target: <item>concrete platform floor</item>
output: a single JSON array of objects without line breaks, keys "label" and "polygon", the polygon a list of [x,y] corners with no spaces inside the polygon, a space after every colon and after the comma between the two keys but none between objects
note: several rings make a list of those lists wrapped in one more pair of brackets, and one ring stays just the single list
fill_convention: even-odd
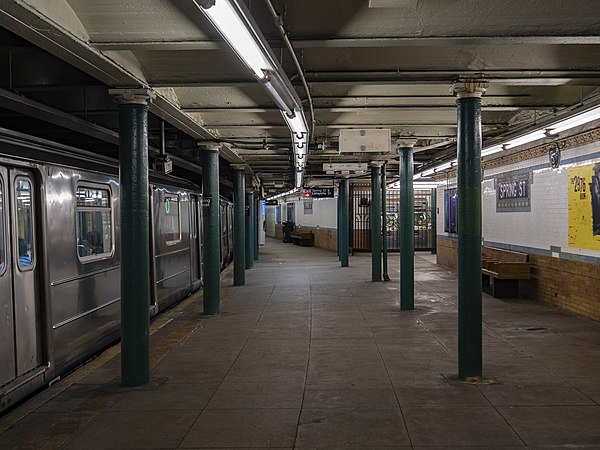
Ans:
[{"label": "concrete platform floor", "polygon": [[600,324],[523,298],[505,301],[484,296],[485,384],[466,384],[456,380],[457,313],[456,308],[457,276],[416,255],[416,311],[399,312],[397,255],[390,255],[391,283],[370,283],[370,256],[362,255],[350,258],[351,267],[342,269],[333,253],[269,240],[253,270],[247,271],[247,286],[234,288],[229,274],[223,281],[222,314],[216,317],[203,317],[198,294],[152,323],[152,383],[144,388],[121,388],[118,346],[0,419],[0,448],[132,449],[137,448],[415,448],[600,448]]}]

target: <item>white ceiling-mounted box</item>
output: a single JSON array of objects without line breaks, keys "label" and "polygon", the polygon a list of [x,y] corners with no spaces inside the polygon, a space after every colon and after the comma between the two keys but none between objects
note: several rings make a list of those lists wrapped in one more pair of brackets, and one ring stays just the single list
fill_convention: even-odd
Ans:
[{"label": "white ceiling-mounted box", "polygon": [[367,163],[323,163],[323,171],[328,172],[342,172],[344,171],[349,172],[365,172],[369,169]]},{"label": "white ceiling-mounted box", "polygon": [[340,129],[339,150],[343,153],[368,153],[372,152],[381,153],[389,153],[391,150],[391,129]]}]

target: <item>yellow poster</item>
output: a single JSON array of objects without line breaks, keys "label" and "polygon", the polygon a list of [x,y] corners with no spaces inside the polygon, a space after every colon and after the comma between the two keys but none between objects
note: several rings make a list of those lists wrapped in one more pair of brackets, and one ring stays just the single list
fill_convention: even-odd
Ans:
[{"label": "yellow poster", "polygon": [[568,241],[569,247],[574,247],[595,250],[600,250],[600,162],[584,166],[569,168],[568,173]]}]

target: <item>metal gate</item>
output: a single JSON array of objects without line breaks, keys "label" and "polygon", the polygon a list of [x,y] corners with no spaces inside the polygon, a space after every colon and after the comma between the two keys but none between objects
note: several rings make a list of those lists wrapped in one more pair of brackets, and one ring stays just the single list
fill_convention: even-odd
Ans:
[{"label": "metal gate", "polygon": [[[354,251],[371,252],[371,225],[370,218],[371,196],[371,185],[353,185],[351,191],[350,214],[351,220],[350,229],[351,245]],[[431,219],[432,209],[432,190],[414,190],[414,245],[415,251],[432,251]],[[398,229],[399,221],[400,191],[396,189],[388,189],[386,193],[386,210],[384,219],[387,225],[387,242],[389,251],[400,251]]]}]

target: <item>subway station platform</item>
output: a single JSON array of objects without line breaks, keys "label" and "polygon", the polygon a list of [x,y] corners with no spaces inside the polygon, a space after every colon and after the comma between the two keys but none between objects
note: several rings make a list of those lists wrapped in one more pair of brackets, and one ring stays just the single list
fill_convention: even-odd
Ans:
[{"label": "subway station platform", "polygon": [[132,449],[137,448],[447,448],[600,448],[600,324],[524,298],[504,301],[484,295],[484,381],[473,385],[456,380],[457,360],[457,275],[433,264],[431,255],[415,255],[416,279],[415,311],[398,310],[398,255],[390,254],[390,282],[370,282],[370,258],[367,254],[350,257],[350,268],[340,268],[336,254],[321,249],[295,246],[268,239],[254,268],[246,272],[246,286],[233,288],[230,274],[223,277],[221,315],[213,317],[202,316],[201,293],[193,296],[152,322],[152,383],[142,388],[120,387],[120,357],[117,345],[0,419],[0,448]]}]

